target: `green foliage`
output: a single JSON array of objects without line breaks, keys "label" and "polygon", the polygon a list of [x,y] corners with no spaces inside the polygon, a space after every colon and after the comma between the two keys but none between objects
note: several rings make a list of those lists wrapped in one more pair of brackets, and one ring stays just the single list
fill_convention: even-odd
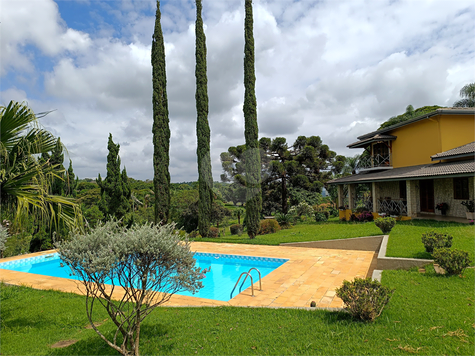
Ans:
[{"label": "green foliage", "polygon": [[2,225],[0,225],[0,257],[3,257],[3,251],[5,250],[5,246],[6,242],[9,237],[9,233],[7,228]]},{"label": "green foliage", "polygon": [[460,90],[460,95],[462,99],[457,101],[452,105],[455,107],[475,107],[475,83],[470,83],[466,85]]},{"label": "green foliage", "polygon": [[302,202],[297,205],[292,207],[288,212],[294,215],[295,215],[300,218],[301,216],[311,217],[314,215],[314,211],[312,206],[305,202]]},{"label": "green foliage", "polygon": [[257,103],[255,93],[255,56],[253,30],[252,0],[245,0],[245,24],[244,67],[244,84],[245,90],[243,107],[245,126],[245,136],[246,148],[245,152],[246,207],[246,225],[248,234],[251,239],[255,237],[259,229],[259,223],[262,207],[261,176],[261,163],[258,140]]},{"label": "green foliage", "polygon": [[468,212],[475,212],[475,201],[473,200],[469,200],[465,201],[462,201],[461,204],[466,208]]},{"label": "green foliage", "polygon": [[328,220],[328,216],[324,213],[326,212],[318,212],[318,211],[314,213],[316,223],[317,222],[326,222]]},{"label": "green foliage", "polygon": [[209,235],[206,237],[213,238],[217,238],[219,235],[219,228],[211,226],[209,229]]},{"label": "green foliage", "polygon": [[408,105],[405,113],[394,117],[392,117],[382,124],[381,125],[378,130],[403,122],[422,115],[429,113],[443,107],[437,105],[431,106],[425,106],[414,110],[413,105]]},{"label": "green foliage", "polygon": [[63,191],[64,183],[64,173],[65,169],[63,165],[64,157],[63,150],[63,146],[61,142],[59,137],[54,148],[51,152],[50,160],[48,164],[55,167],[62,172],[53,179],[51,186],[51,194],[56,195],[63,195],[64,189]]},{"label": "green foliage", "polygon": [[210,153],[210,129],[208,121],[208,102],[206,46],[206,39],[203,27],[203,23],[201,14],[202,10],[201,0],[196,0],[196,22],[195,26],[196,46],[195,52],[196,58],[196,67],[195,71],[196,83],[196,92],[195,96],[196,100],[197,120],[196,128],[197,136],[197,147],[199,194],[199,217],[198,228],[202,236],[208,236],[211,221],[212,205],[214,196],[213,191],[213,182]]},{"label": "green foliage", "polygon": [[[110,347],[124,355],[139,355],[140,323],[153,309],[167,301],[178,291],[184,289],[194,292],[202,287],[201,280],[206,272],[195,266],[195,261],[189,243],[181,239],[173,224],[165,225],[135,225],[128,229],[121,228],[117,221],[111,221],[84,235],[74,234],[70,240],[57,244],[58,251],[62,259],[79,278],[86,291],[86,308],[89,321],[93,328]],[[106,309],[110,319],[117,325],[116,333],[122,336],[122,339],[102,334],[94,324],[95,303],[99,303]],[[122,287],[125,292],[119,304],[111,300],[106,284]]]},{"label": "green foliage", "polygon": [[104,221],[104,215],[97,205],[94,205],[89,208],[85,210],[83,214],[86,221],[86,226],[90,228],[94,228],[102,221]]},{"label": "green foliage", "polygon": [[282,229],[286,229],[290,228],[295,221],[296,217],[294,213],[294,212],[289,211],[288,213],[276,212],[275,217],[276,221],[278,222]]},{"label": "green foliage", "polygon": [[243,226],[240,224],[234,224],[230,226],[230,231],[231,235],[241,235],[243,231]]},{"label": "green foliage", "polygon": [[275,233],[281,230],[281,228],[279,224],[276,220],[277,219],[266,219],[261,221],[260,222],[260,227],[258,231],[258,235],[262,235],[271,234]]},{"label": "green foliage", "polygon": [[452,242],[453,236],[448,234],[440,233],[434,231],[430,231],[422,234],[422,242],[424,245],[426,252],[431,253],[436,249],[445,247],[449,248],[452,246]]},{"label": "green foliage", "polygon": [[375,225],[379,228],[380,228],[383,234],[388,234],[396,224],[396,220],[393,218],[389,217],[385,217],[383,218],[379,218],[375,220]]},{"label": "green foliage", "polygon": [[121,175],[120,168],[121,163],[119,153],[120,145],[113,142],[111,133],[109,134],[108,145],[109,152],[107,158],[107,175],[103,182],[100,173],[98,177],[97,182],[101,190],[101,199],[98,206],[106,217],[113,217],[120,220],[126,213],[130,211],[131,207],[129,200],[131,196],[131,192],[125,168],[123,170]]},{"label": "green foliage", "polygon": [[72,165],[72,161],[70,159],[68,170],[66,171],[63,188],[63,192],[68,196],[75,196],[77,191],[77,188],[79,183],[78,179],[75,179],[75,176]]},{"label": "green foliage", "polygon": [[451,275],[458,275],[462,274],[467,267],[469,267],[472,262],[469,257],[468,252],[462,250],[456,249],[451,249],[447,247],[435,249],[433,255],[435,263],[436,263],[445,270],[446,274]]},{"label": "green foliage", "polygon": [[152,67],[152,83],[153,93],[152,97],[153,119],[153,124],[152,128],[154,152],[153,156],[154,176],[153,180],[155,196],[155,223],[167,224],[170,214],[170,184],[169,161],[170,136],[167,89],[165,51],[163,34],[161,24],[160,2],[157,0],[157,6],[154,31],[152,39],[151,61]]},{"label": "green foliage", "polygon": [[370,278],[363,279],[361,278],[356,278],[351,282],[345,280],[340,288],[335,289],[337,296],[345,303],[345,307],[353,317],[365,321],[374,321],[381,313],[390,300],[395,290],[384,286],[379,282]]},{"label": "green foliage", "polygon": [[42,160],[41,155],[46,155],[56,147],[59,141],[48,131],[39,128],[38,116],[25,104],[12,101],[6,106],[0,106],[0,195],[1,213],[10,212],[13,218],[14,230],[19,231],[30,216],[34,216],[38,221],[47,222],[51,225],[58,225],[63,221],[69,228],[82,228],[82,217],[79,206],[70,199],[50,194],[51,187],[56,178],[61,178],[65,170],[58,165],[53,165]]}]

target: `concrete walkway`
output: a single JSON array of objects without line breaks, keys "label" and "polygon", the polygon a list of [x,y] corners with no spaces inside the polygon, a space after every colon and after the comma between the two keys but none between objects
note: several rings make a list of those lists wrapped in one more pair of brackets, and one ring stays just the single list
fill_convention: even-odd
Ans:
[{"label": "concrete walkway", "polygon": [[[319,308],[340,308],[344,305],[341,300],[335,296],[335,288],[340,287],[344,280],[352,280],[356,277],[362,278],[369,276],[371,263],[376,253],[369,251],[362,251],[276,246],[192,242],[191,247],[193,251],[208,253],[230,254],[290,259],[288,261],[262,279],[262,291],[259,291],[259,284],[257,280],[254,285],[255,298],[251,296],[251,288],[247,289],[227,302],[185,296],[175,295],[164,305],[175,306],[217,306],[222,305],[241,306],[276,307],[309,307],[314,300]],[[82,294],[83,287],[78,281],[6,270],[1,270],[1,279],[4,283],[29,286],[36,289],[51,289]],[[45,254],[49,254],[54,251],[45,251],[39,253],[20,256],[0,260],[2,262]],[[118,290],[116,298],[121,298]]]}]

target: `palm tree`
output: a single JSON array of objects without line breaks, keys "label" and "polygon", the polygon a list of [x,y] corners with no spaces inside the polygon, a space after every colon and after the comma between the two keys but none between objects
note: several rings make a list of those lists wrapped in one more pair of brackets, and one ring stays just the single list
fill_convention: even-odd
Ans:
[{"label": "palm tree", "polygon": [[457,101],[452,105],[455,107],[475,107],[475,83],[470,83],[466,85],[460,90],[460,95],[463,99]]},{"label": "palm tree", "polygon": [[48,113],[36,114],[25,104],[12,101],[6,106],[0,106],[0,204],[3,213],[8,212],[14,217],[15,225],[20,228],[22,222],[30,215],[34,215],[39,219],[49,219],[49,222],[57,224],[61,221],[71,228],[82,228],[82,216],[79,206],[69,199],[64,197],[48,194],[50,185],[54,178],[61,178],[65,170],[58,165],[51,165],[49,161],[40,162],[39,155],[49,152],[56,146],[57,139],[48,131],[39,126],[38,118],[42,117]]},{"label": "palm tree", "polygon": [[342,172],[341,172],[343,176],[347,175],[356,174],[358,170],[358,164],[361,158],[359,154],[354,155],[356,156],[350,157],[346,157],[345,164],[343,167]]}]

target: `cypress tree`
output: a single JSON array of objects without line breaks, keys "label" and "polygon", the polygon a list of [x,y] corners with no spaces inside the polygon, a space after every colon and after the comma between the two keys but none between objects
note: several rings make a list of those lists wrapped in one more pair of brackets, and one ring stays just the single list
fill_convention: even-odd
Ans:
[{"label": "cypress tree", "polygon": [[55,170],[60,177],[54,177],[52,183],[51,187],[51,191],[52,195],[63,195],[64,174],[65,168],[64,170],[63,161],[64,161],[63,146],[61,143],[60,138],[58,138],[56,144],[55,148],[51,152],[50,165],[57,167]]},{"label": "cypress tree", "polygon": [[249,237],[253,239],[256,235],[259,229],[260,215],[262,209],[261,180],[260,171],[261,167],[258,137],[257,110],[257,105],[255,93],[255,60],[253,30],[252,0],[245,0],[245,31],[244,82],[245,90],[243,110],[244,111],[245,127],[246,155],[245,163],[246,181],[246,224]]},{"label": "cypress tree", "polygon": [[63,191],[64,190],[66,196],[72,196],[75,194],[73,194],[77,186],[77,180],[75,180],[75,176],[72,165],[72,161],[70,159],[69,162],[69,167],[67,171],[66,172]]},{"label": "cypress tree", "polygon": [[195,30],[196,40],[196,50],[195,48],[196,64],[195,74],[196,80],[196,95],[195,93],[197,116],[197,152],[198,170],[199,176],[198,180],[199,184],[198,221],[198,226],[200,235],[205,237],[209,235],[213,196],[213,184],[210,153],[210,129],[208,119],[208,104],[207,81],[206,39],[203,27],[203,23],[201,14],[202,10],[201,0],[196,0],[197,13]]},{"label": "cypress tree", "polygon": [[160,21],[161,17],[160,8],[160,2],[157,0],[157,7],[154,33],[152,39],[152,50],[151,54],[153,94],[152,100],[153,108],[153,125],[152,129],[153,137],[154,155],[153,159],[154,173],[155,212],[154,217],[155,223],[167,223],[170,211],[170,185],[169,162],[169,156],[170,134],[168,112],[168,105],[166,87],[166,78],[165,55],[164,41]]},{"label": "cypress tree", "polygon": [[110,216],[120,219],[131,209],[129,201],[131,195],[131,191],[128,180],[125,167],[121,175],[120,168],[121,162],[118,153],[119,153],[120,145],[113,142],[111,133],[108,142],[108,148],[109,152],[107,158],[107,176],[103,181],[99,173],[97,181],[98,184],[101,189],[101,199],[99,202],[99,207],[105,216]]}]

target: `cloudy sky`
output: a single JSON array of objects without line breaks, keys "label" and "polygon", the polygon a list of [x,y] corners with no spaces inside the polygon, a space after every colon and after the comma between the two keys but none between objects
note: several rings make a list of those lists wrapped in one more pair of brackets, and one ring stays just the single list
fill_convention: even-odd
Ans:
[{"label": "cloudy sky", "polygon": [[[408,103],[416,107],[428,105],[451,106],[459,97],[459,88],[475,80],[475,2],[471,0],[370,0],[254,0],[254,33],[256,49],[256,88],[260,137],[286,137],[290,144],[300,135],[317,135],[338,154],[353,155],[360,152],[346,148],[357,136],[374,130],[389,117],[403,113]],[[8,104],[9,100],[26,101],[36,112],[56,110],[41,120],[43,125],[61,139],[66,146],[76,174],[81,178],[105,176],[108,134],[120,145],[120,155],[130,177],[149,180],[153,177],[152,152],[151,62],[150,55],[156,5],[154,0],[0,0],[0,104]],[[232,146],[244,143],[243,92],[243,34],[244,12],[243,0],[203,0],[203,14],[207,39],[211,142],[211,155],[214,179],[218,181],[221,170],[219,154]],[[161,0],[162,26],[165,40],[171,136],[170,167],[172,182],[197,181],[196,135],[194,32],[195,9],[193,0]]]}]

